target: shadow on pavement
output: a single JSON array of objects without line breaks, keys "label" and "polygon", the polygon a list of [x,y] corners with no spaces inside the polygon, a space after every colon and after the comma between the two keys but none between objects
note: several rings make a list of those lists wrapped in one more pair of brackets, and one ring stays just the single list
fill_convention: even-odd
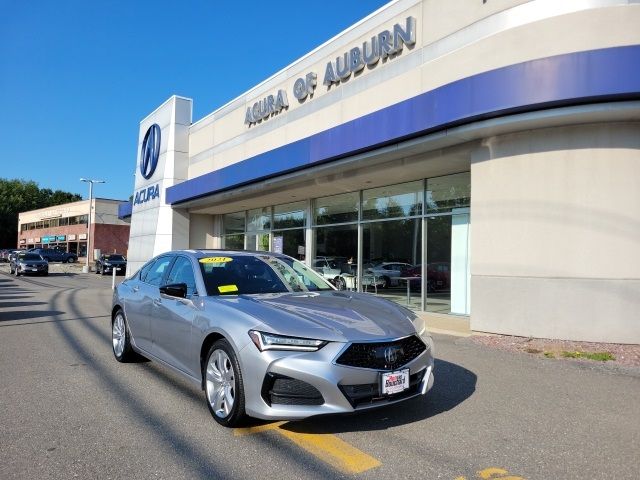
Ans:
[{"label": "shadow on pavement", "polygon": [[[4,299],[0,299],[0,310],[6,308],[26,307],[40,305],[46,305],[46,302],[31,302],[1,301]],[[11,300],[16,300],[16,297],[11,297]],[[27,297],[21,297],[24,298],[29,298]]]},{"label": "shadow on pavement", "polygon": [[0,322],[4,321],[19,320],[31,319],[36,318],[49,317],[63,314],[66,312],[50,310],[46,310],[44,311],[0,311]]}]

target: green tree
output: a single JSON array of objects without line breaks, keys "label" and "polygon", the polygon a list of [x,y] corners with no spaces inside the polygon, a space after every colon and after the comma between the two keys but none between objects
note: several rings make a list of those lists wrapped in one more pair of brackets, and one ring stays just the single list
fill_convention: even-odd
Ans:
[{"label": "green tree", "polygon": [[15,248],[17,239],[18,213],[43,208],[80,200],[83,198],[79,195],[59,190],[41,189],[36,182],[17,179],[0,179],[0,248]]}]

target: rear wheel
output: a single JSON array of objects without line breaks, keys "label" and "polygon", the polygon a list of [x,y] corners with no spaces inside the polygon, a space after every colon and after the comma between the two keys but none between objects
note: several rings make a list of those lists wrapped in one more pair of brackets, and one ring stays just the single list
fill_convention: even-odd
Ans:
[{"label": "rear wheel", "polygon": [[206,402],[211,414],[218,423],[226,427],[233,427],[239,425],[246,418],[243,382],[240,366],[233,348],[226,340],[222,339],[215,342],[209,350],[203,370]]},{"label": "rear wheel", "polygon": [[67,259],[67,263],[73,263],[75,262],[75,258],[74,257],[70,257]]}]

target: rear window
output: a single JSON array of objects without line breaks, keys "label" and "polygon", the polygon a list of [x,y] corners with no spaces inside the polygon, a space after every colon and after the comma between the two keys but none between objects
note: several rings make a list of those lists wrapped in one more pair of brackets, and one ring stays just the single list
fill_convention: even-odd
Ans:
[{"label": "rear window", "polygon": [[123,261],[125,260],[123,256],[122,255],[112,254],[110,255],[104,255],[104,259],[106,260],[113,261]]}]

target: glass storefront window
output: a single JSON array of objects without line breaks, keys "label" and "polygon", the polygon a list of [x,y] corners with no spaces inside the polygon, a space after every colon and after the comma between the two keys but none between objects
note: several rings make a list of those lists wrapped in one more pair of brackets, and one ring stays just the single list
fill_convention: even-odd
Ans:
[{"label": "glass storefront window", "polygon": [[241,212],[227,214],[223,215],[224,234],[228,234],[245,233],[245,212],[243,211]]},{"label": "glass storefront window", "polygon": [[328,197],[319,198],[315,200],[314,219],[314,224],[321,225],[352,222],[358,220],[359,201],[359,192],[350,192],[352,193],[341,194]]},{"label": "glass storefront window", "polygon": [[247,244],[246,246],[247,250],[265,251],[269,251],[269,233],[263,233],[261,234],[247,234]]},{"label": "glass storefront window", "polygon": [[470,171],[462,173],[427,179],[426,196],[426,207],[427,213],[439,213],[448,212],[455,208],[470,206],[471,188],[471,184]]},{"label": "glass storefront window", "polygon": [[303,261],[305,258],[305,233],[304,229],[290,229],[292,230],[275,231],[273,232],[272,251],[278,253],[283,253],[299,260]]},{"label": "glass storefront window", "polygon": [[420,309],[422,304],[420,292],[421,284],[422,240],[422,218],[367,223],[363,225],[363,273],[372,277],[368,283],[375,283],[377,294],[411,308]]},{"label": "glass storefront window", "polygon": [[253,231],[268,230],[271,225],[271,219],[270,210],[269,206],[264,208],[254,209],[248,211],[248,218],[247,231]]},{"label": "glass storefront window", "polygon": [[423,181],[416,181],[407,183],[364,190],[363,195],[362,216],[363,220],[369,220],[418,216],[422,214]]},{"label": "glass storefront window", "polygon": [[357,274],[357,268],[358,228],[356,224],[351,225],[343,225],[327,227],[321,227],[314,229],[315,241],[316,248],[314,268],[324,276],[328,280],[334,281],[341,273],[352,274]]},{"label": "glass storefront window", "polygon": [[224,248],[232,250],[244,250],[244,234],[233,234],[231,235],[226,235],[224,238]]},{"label": "glass storefront window", "polygon": [[282,229],[289,228],[304,227],[306,223],[306,214],[307,202],[304,201],[298,202],[275,206],[273,216],[273,229]]}]

